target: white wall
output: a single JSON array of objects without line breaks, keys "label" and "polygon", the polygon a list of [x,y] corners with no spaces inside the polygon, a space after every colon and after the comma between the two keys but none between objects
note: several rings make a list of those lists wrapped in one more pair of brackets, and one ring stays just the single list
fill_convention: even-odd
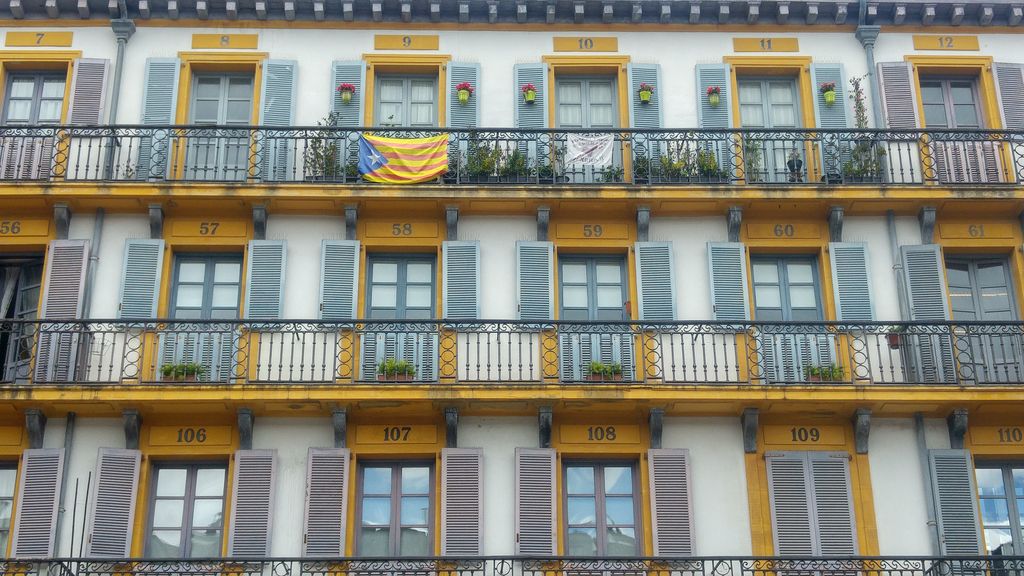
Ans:
[{"label": "white wall", "polygon": [[718,216],[685,218],[679,217],[652,217],[650,224],[650,241],[672,241],[675,271],[677,319],[682,320],[705,320],[712,317],[710,278],[707,257],[707,242],[724,242],[728,240],[727,220],[724,216]]},{"label": "white wall", "polygon": [[319,319],[319,299],[322,246],[322,241],[326,239],[345,239],[345,224],[342,216],[314,216],[280,215],[270,214],[267,221],[267,240],[287,240],[286,270],[283,317],[293,319]]},{"label": "white wall", "polygon": [[875,506],[875,512],[880,555],[928,555],[938,552],[932,550],[932,538],[927,521],[927,503],[924,490],[927,473],[920,460],[913,420],[873,418],[871,423],[869,459],[871,474],[871,484]]},{"label": "white wall", "polygon": [[480,216],[466,216],[459,219],[459,240],[478,240],[481,244],[481,319],[515,319],[518,315],[516,304],[516,241],[536,240],[536,218],[524,216],[488,217]]}]

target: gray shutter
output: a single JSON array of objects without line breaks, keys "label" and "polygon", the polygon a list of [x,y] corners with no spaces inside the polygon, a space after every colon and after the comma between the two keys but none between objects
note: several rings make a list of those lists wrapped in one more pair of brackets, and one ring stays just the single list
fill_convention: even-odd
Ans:
[{"label": "gray shutter", "polygon": [[774,544],[774,554],[781,555],[812,556],[815,552],[815,535],[811,505],[810,480],[806,464],[805,452],[767,452],[765,456],[769,489],[769,500],[772,518],[772,525]]},{"label": "gray shutter", "polygon": [[[335,117],[336,126],[350,128],[362,127],[365,107],[364,90],[364,78],[366,70],[366,64],[362,61],[351,61],[347,62],[335,61],[332,66],[333,85],[331,87],[331,110]],[[349,103],[343,103],[337,88],[342,83],[354,84],[356,90]]]},{"label": "gray shutter", "polygon": [[128,449],[100,448],[97,459],[97,471],[90,504],[89,524],[86,557],[93,558],[126,558],[130,556],[141,459],[141,451]]},{"label": "gray shutter", "polygon": [[[846,80],[842,64],[811,64],[811,79],[814,92],[814,107],[817,127],[827,129],[844,129],[849,127],[847,109]],[[819,88],[821,84],[827,82],[834,82],[836,86],[836,102],[830,106],[825,103],[824,98]]]},{"label": "gray shutter", "polygon": [[974,472],[970,454],[967,450],[944,449],[928,451],[932,488],[935,499],[936,518],[940,535],[940,555],[976,555],[983,552],[978,518]]},{"label": "gray shutter", "polygon": [[[84,240],[54,240],[49,243],[44,279],[45,283],[39,317],[43,320],[64,320],[81,318],[83,303],[83,290],[89,255],[89,242]],[[35,360],[35,380],[39,382],[58,382],[67,381],[75,375],[74,366],[79,339],[77,335],[67,331],[51,332],[45,324],[38,337],[38,348]]]},{"label": "gray shutter", "polygon": [[[656,64],[629,64],[627,68],[629,87],[631,91],[629,101],[629,109],[632,129],[658,129],[662,127],[662,113],[660,102],[662,86],[660,79],[660,66]],[[641,103],[639,95],[639,87],[642,82],[655,86],[655,90],[647,104]]]},{"label": "gray shutter", "polygon": [[345,556],[350,450],[344,449],[308,448],[306,494],[304,516],[303,555],[314,558],[337,557]]},{"label": "gray shutter", "polygon": [[482,448],[443,448],[442,454],[441,519],[441,556],[480,556],[483,552],[483,503]]},{"label": "gray shutter", "polygon": [[515,448],[515,530],[516,536],[515,555],[549,556],[556,554],[555,519],[556,496],[555,491],[555,451],[551,449],[539,449]]},{"label": "gray shutter", "polygon": [[151,319],[156,318],[163,266],[164,240],[152,239],[127,239],[125,244],[119,313],[121,319]]},{"label": "gray shutter", "polygon": [[993,68],[1000,107],[1002,123],[1002,128],[1006,130],[1024,130],[1024,73],[1021,64],[1003,63],[994,63]]},{"label": "gray shutter", "polygon": [[270,553],[273,499],[276,475],[276,450],[237,450],[235,454],[232,495],[230,509],[231,517],[228,548],[228,554],[232,557],[267,557]]},{"label": "gray shutter", "polygon": [[360,245],[359,241],[339,240],[323,240],[322,245],[321,271],[319,300],[320,318],[324,320],[352,320],[356,318],[360,256]]},{"label": "gray shutter", "polygon": [[692,505],[692,484],[688,449],[650,449],[648,454],[654,551],[654,555],[669,557],[694,555],[694,531]]},{"label": "gray shutter", "polygon": [[747,263],[745,247],[742,243],[736,242],[721,243],[717,242],[708,242],[708,259],[711,284],[711,293],[714,317],[718,321],[745,321],[750,319],[747,279]]},{"label": "gray shutter", "polygon": [[538,241],[518,241],[516,245],[517,263],[517,303],[519,320],[552,320],[554,316],[553,243]]},{"label": "gray shutter", "polygon": [[[516,128],[527,129],[543,129],[548,128],[548,112],[547,101],[549,96],[547,82],[548,69],[546,64],[540,63],[536,64],[515,64],[514,69],[514,83],[513,91],[516,104],[514,110],[514,123]],[[525,102],[520,87],[528,83],[533,83],[537,88],[535,102],[531,104]]]},{"label": "gray shutter", "polygon": [[[106,59],[80,58],[74,61],[74,72],[71,90],[71,99],[68,115],[70,124],[82,126],[95,126],[103,123],[107,80],[110,61]],[[111,119],[111,124],[116,124],[116,119]]]},{"label": "gray shutter", "polygon": [[[701,64],[696,66],[699,127],[709,129],[727,129],[732,128],[732,107],[729,100],[731,87],[729,68],[726,64]],[[707,90],[710,86],[718,86],[720,90],[720,105],[714,108],[709,104]]]},{"label": "gray shutter", "polygon": [[[449,128],[456,129],[469,129],[478,128],[480,121],[480,65],[476,63],[460,63],[452,62],[447,65],[448,94],[447,101],[447,123]],[[467,103],[463,104],[458,101],[457,93],[454,87],[463,82],[469,82],[476,90]]]},{"label": "gray shutter", "polygon": [[[178,82],[180,70],[180,61],[176,58],[148,58],[145,65],[142,113],[141,121],[143,125],[160,127],[172,125],[175,120]],[[149,135],[141,138],[139,142],[137,176],[141,179],[165,179],[168,165],[170,132],[165,129],[155,129],[144,133]]]},{"label": "gray shutter", "polygon": [[674,277],[674,260],[671,242],[639,242],[635,243],[636,257],[639,319],[645,321],[673,321],[676,317],[676,299]]},{"label": "gray shutter", "polygon": [[855,556],[858,552],[855,516],[854,512],[849,470],[849,454],[840,452],[806,452],[812,482],[814,519],[817,530],[817,545],[814,554],[824,556]]},{"label": "gray shutter", "polygon": [[831,242],[829,246],[829,252],[833,287],[836,303],[837,319],[841,321],[865,321],[869,322],[874,320],[869,260],[866,242]]},{"label": "gray shutter", "polygon": [[[941,249],[938,244],[901,246],[901,251],[910,320],[921,322],[943,322],[949,320],[950,315]],[[950,334],[914,335],[916,346],[911,347],[909,358],[914,377],[925,382],[953,382],[956,378]]]},{"label": "gray shutter", "polygon": [[480,245],[478,241],[445,241],[442,245],[443,275],[443,319],[470,320],[480,318]]},{"label": "gray shutter", "polygon": [[245,309],[247,319],[271,320],[280,318],[282,314],[287,246],[285,240],[250,240],[249,247],[247,270]]},{"label": "gray shutter", "polygon": [[877,66],[882,94],[882,101],[888,127],[894,129],[913,129],[918,128],[916,93],[914,86],[911,64],[906,62],[880,62]]},{"label": "gray shutter", "polygon": [[[290,60],[280,60],[268,59],[263,64],[259,125],[271,127],[291,128],[294,124],[296,77],[297,62]],[[261,174],[263,179],[278,181],[291,179],[292,169],[291,163],[293,156],[294,140],[286,133],[277,133],[272,130],[263,132],[262,149],[258,152],[261,159]]]},{"label": "gray shutter", "polygon": [[44,558],[53,556],[55,537],[55,527],[61,488],[64,459],[64,448],[51,449],[27,449],[23,451],[18,486],[15,517],[12,523],[12,542],[10,546],[11,556],[15,558]]}]

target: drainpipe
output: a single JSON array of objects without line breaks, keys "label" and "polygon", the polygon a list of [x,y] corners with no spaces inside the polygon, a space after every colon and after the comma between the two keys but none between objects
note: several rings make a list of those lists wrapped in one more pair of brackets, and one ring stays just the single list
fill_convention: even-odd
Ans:
[{"label": "drainpipe", "polygon": [[99,252],[102,236],[102,230],[105,214],[105,209],[101,207],[96,209],[94,220],[93,233],[90,245],[89,261],[87,269],[86,279],[83,291],[83,307],[82,318],[86,319],[90,318],[91,304],[91,298],[97,268],[99,259]]},{"label": "drainpipe", "polygon": [[[64,433],[64,461],[62,475],[61,489],[59,495],[58,512],[55,527],[55,533],[58,540],[57,550],[59,556],[59,542],[63,520],[66,514],[65,505],[65,495],[67,491],[67,481],[69,473],[69,464],[75,430],[76,418],[76,412],[68,412],[66,416],[66,421]],[[73,553],[74,528],[73,526],[70,544],[69,555]],[[76,512],[73,506],[72,513]]]},{"label": "drainpipe", "polygon": [[893,263],[892,268],[895,276],[897,291],[900,319],[906,321],[911,320],[907,307],[906,289],[903,266],[897,236],[895,213],[891,209],[886,212],[887,224],[891,255]]},{"label": "drainpipe", "polygon": [[940,553],[940,537],[935,514],[934,497],[931,480],[930,467],[923,414],[917,411],[914,415],[914,424],[920,462],[923,474],[928,530],[933,550],[932,555],[937,557]]},{"label": "drainpipe", "polygon": [[[134,23],[127,15],[127,11],[124,1],[120,0],[119,4],[120,10],[119,18],[111,19],[111,27],[115,35],[117,43],[113,77],[113,84],[111,88],[109,123],[114,126],[118,123],[117,118],[119,103],[119,98],[122,86],[123,64],[127,42],[134,33],[136,28]],[[109,180],[112,176],[114,151],[114,147],[119,145],[119,140],[112,137],[111,144],[107,149],[105,168],[105,177]]]},{"label": "drainpipe", "polygon": [[871,97],[875,129],[884,129],[884,121],[882,113],[881,95],[880,88],[876,72],[876,66],[874,54],[874,46],[880,31],[880,26],[867,24],[866,20],[867,12],[867,0],[860,0],[859,7],[858,25],[855,35],[864,49],[867,63],[869,90]]}]

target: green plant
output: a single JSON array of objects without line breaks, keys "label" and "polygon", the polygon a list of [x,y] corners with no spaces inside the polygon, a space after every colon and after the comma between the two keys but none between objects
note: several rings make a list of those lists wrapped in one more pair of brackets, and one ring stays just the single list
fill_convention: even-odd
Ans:
[{"label": "green plant", "polygon": [[491,146],[485,143],[479,142],[470,142],[466,157],[466,171],[469,176],[485,177],[496,176],[500,167],[502,152],[497,146]]},{"label": "green plant", "polygon": [[633,174],[634,180],[645,180],[649,178],[650,174],[650,159],[646,156],[634,156],[633,161]]},{"label": "green plant", "polygon": [[402,360],[390,358],[380,362],[377,367],[377,374],[388,377],[401,376],[414,376],[416,372],[415,368],[411,363],[406,360]]},{"label": "green plant", "polygon": [[[883,172],[883,162],[886,155],[886,149],[882,144],[867,138],[861,138],[856,141],[847,158],[843,161],[842,170],[844,175],[858,179],[875,179],[880,178]],[[855,77],[850,79],[851,91],[849,98],[853,101],[856,128],[863,130],[868,128],[868,120],[866,104],[866,98],[862,82],[864,77]]]},{"label": "green plant", "polygon": [[743,155],[745,175],[747,182],[759,182],[763,180],[762,169],[763,163],[761,145],[758,140],[743,140]]},{"label": "green plant", "polygon": [[528,174],[528,165],[527,156],[517,148],[503,158],[499,172],[500,176],[505,177],[519,177]]},{"label": "green plant", "polygon": [[620,363],[611,363],[605,364],[598,361],[592,361],[589,366],[589,376],[600,376],[605,379],[613,377],[622,375],[622,368]]},{"label": "green plant", "polygon": [[723,178],[728,178],[728,172],[720,168],[718,162],[716,155],[710,150],[701,149],[697,151],[696,162],[698,172],[701,176],[712,179]]},{"label": "green plant", "polygon": [[189,377],[198,377],[205,373],[205,367],[196,363],[168,363],[162,365],[160,369],[161,375],[165,378],[177,380],[183,379]]},{"label": "green plant", "polygon": [[845,377],[845,369],[841,366],[833,364],[818,366],[804,366],[804,376],[806,380],[835,381],[842,381]]},{"label": "green plant", "polygon": [[[341,170],[339,163],[337,142],[332,139],[331,131],[324,129],[314,131],[313,135],[307,141],[303,156],[306,176],[317,178],[333,178],[339,175]],[[327,128],[336,125],[337,115],[332,112],[316,124],[320,127]],[[348,176],[348,165],[345,170]],[[358,174],[357,165],[355,175]]]},{"label": "green plant", "polygon": [[622,167],[609,166],[601,168],[598,174],[600,182],[607,183],[618,183],[623,181],[624,175],[624,171]]}]

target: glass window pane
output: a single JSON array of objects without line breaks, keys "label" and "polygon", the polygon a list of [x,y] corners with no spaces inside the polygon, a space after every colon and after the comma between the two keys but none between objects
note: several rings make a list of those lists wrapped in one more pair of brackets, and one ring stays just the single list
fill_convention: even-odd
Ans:
[{"label": "glass window pane", "polygon": [[411,283],[425,283],[432,284],[433,280],[432,274],[433,272],[433,266],[429,263],[408,263],[406,271],[407,277],[407,281]]},{"label": "glass window pane", "polygon": [[406,302],[407,307],[427,308],[431,306],[431,300],[432,286],[412,285],[407,287]]},{"label": "glass window pane", "polygon": [[183,497],[185,494],[187,471],[183,469],[162,468],[158,470],[156,496],[161,497]]},{"label": "glass window pane", "polygon": [[181,544],[180,546],[181,535],[180,531],[174,530],[153,530],[150,535],[147,547],[149,556],[156,558],[172,558],[181,556]]},{"label": "glass window pane", "polygon": [[772,104],[792,104],[794,101],[794,93],[792,84],[788,82],[773,82],[769,83],[770,100]]},{"label": "glass window pane", "polygon": [[403,527],[400,533],[399,554],[403,556],[429,556],[431,553],[431,544],[427,528],[415,528]]},{"label": "glass window pane", "polygon": [[8,102],[8,108],[7,117],[8,121],[17,121],[26,122],[31,120],[31,101],[27,100],[13,100]]},{"label": "glass window pane", "polygon": [[778,271],[778,265],[774,262],[756,262],[752,264],[753,279],[755,283],[765,283],[776,284],[779,282]]},{"label": "glass window pane", "polygon": [[578,82],[572,82],[562,81],[558,83],[558,102],[561,104],[582,104],[582,83]]},{"label": "glass window pane", "polygon": [[563,286],[563,299],[562,306],[568,308],[586,308],[588,305],[588,292],[586,286]]},{"label": "glass window pane", "polygon": [[195,495],[200,497],[209,496],[223,496],[225,483],[225,469],[219,468],[202,468],[197,470]]},{"label": "glass window pane", "polygon": [[944,96],[941,84],[939,83],[922,83],[921,88],[922,102],[925,104],[944,104]]},{"label": "glass window pane", "polygon": [[628,556],[637,554],[637,545],[635,529],[631,528],[613,528],[609,527],[607,533],[607,538],[606,553],[610,556]]},{"label": "glass window pane", "polygon": [[434,104],[412,104],[410,107],[410,125],[432,125],[433,123]]},{"label": "glass window pane", "polygon": [[223,501],[220,499],[196,499],[193,504],[193,511],[192,526],[194,529],[199,528],[218,528],[222,525],[223,517]]},{"label": "glass window pane", "polygon": [[155,527],[181,527],[183,518],[184,501],[177,499],[159,499],[154,502],[153,516],[151,525]]},{"label": "glass window pane", "polygon": [[791,262],[787,264],[787,275],[790,283],[813,283],[813,265],[806,263]]},{"label": "glass window pane", "polygon": [[61,101],[44,100],[40,102],[38,121],[41,123],[50,123],[59,122],[61,118],[62,105]]},{"label": "glass window pane", "polygon": [[217,77],[196,77],[196,94],[197,98],[212,99],[218,99],[220,95],[221,78]]},{"label": "glass window pane", "polygon": [[605,494],[633,494],[633,476],[631,467],[605,467],[604,472]]},{"label": "glass window pane", "polygon": [[404,467],[401,472],[401,490],[403,494],[427,494],[429,491],[430,481],[429,468],[425,467]]},{"label": "glass window pane", "polygon": [[795,107],[792,105],[774,105],[771,107],[772,121],[772,127],[778,128],[783,127],[795,127],[797,124]]},{"label": "glass window pane", "polygon": [[[2,500],[0,503],[0,530],[6,532],[10,527],[13,504],[13,500]],[[0,546],[0,550],[7,550],[1,546]]]},{"label": "glass window pane", "polygon": [[13,497],[17,473],[17,469],[9,468],[7,469],[0,469],[0,498],[7,497]]},{"label": "glass window pane", "polygon": [[948,284],[953,286],[970,287],[969,264],[961,262],[946,262],[946,272]]},{"label": "glass window pane", "polygon": [[429,498],[417,496],[415,497],[405,496],[401,498],[401,508],[400,523],[404,525],[424,525],[428,524],[429,510]]},{"label": "glass window pane", "polygon": [[1013,485],[1014,494],[1018,496],[1024,496],[1024,469],[1016,468],[1012,470]]},{"label": "glass window pane", "polygon": [[945,106],[937,104],[924,104],[925,120],[926,127],[940,128],[947,127],[947,120]]},{"label": "glass window pane", "polygon": [[196,122],[211,123],[209,124],[218,123],[219,117],[219,103],[215,100],[199,100],[194,103],[193,110],[193,117]]},{"label": "glass window pane", "polygon": [[590,117],[589,127],[595,128],[610,127],[614,127],[615,121],[612,106],[604,105],[594,105],[592,104],[589,109]]},{"label": "glass window pane", "polygon": [[[759,308],[781,308],[781,298],[779,286],[755,286],[755,305]],[[766,319],[759,317],[759,319]]]},{"label": "glass window pane", "polygon": [[596,521],[596,505],[594,497],[584,496],[569,496],[567,499],[567,525],[594,525]]},{"label": "glass window pane", "polygon": [[30,98],[34,97],[35,83],[34,79],[28,78],[17,78],[12,81],[9,97],[12,98]]},{"label": "glass window pane", "polygon": [[760,104],[750,105],[740,105],[740,117],[742,127],[764,127],[764,115],[762,105]]},{"label": "glass window pane", "polygon": [[597,289],[597,306],[604,308],[619,308],[623,306],[622,290],[620,286],[599,286]]},{"label": "glass window pane", "polygon": [[975,472],[977,486],[980,495],[984,496],[1005,494],[1005,490],[1002,475],[1001,469],[982,468],[978,468]]},{"label": "glass window pane", "polygon": [[1024,526],[1024,499],[1017,499],[1016,502],[1018,513],[1018,523],[1020,526]]},{"label": "glass window pane", "polygon": [[568,283],[582,284],[587,282],[587,267],[585,264],[569,263],[561,265],[562,280],[563,284]]},{"label": "glass window pane", "polygon": [[760,104],[762,101],[762,95],[760,83],[753,82],[739,83],[739,100],[741,104]]},{"label": "glass window pane", "polygon": [[954,113],[956,125],[959,128],[980,128],[980,123],[976,107],[972,104],[969,105],[958,105],[954,106]]},{"label": "glass window pane", "polygon": [[389,549],[390,541],[390,529],[387,527],[363,527],[360,534],[359,551],[360,555],[365,556],[386,556],[390,553]]},{"label": "glass window pane", "polygon": [[578,105],[570,105],[560,104],[558,107],[558,125],[564,127],[583,127],[583,114],[582,107]]},{"label": "glass window pane", "polygon": [[427,80],[413,80],[411,83],[411,101],[416,102],[434,102],[435,90],[433,81]]},{"label": "glass window pane", "polygon": [[252,78],[232,77],[229,80],[229,88],[228,97],[232,99],[251,99],[252,95]]},{"label": "glass window pane", "polygon": [[222,542],[222,532],[218,529],[213,530],[194,530],[191,535],[191,542],[190,557],[195,558],[209,558],[221,556]]},{"label": "glass window pane", "polygon": [[596,264],[596,278],[598,283],[621,283],[621,266],[617,264]]},{"label": "glass window pane", "polygon": [[593,467],[575,466],[566,468],[566,480],[567,492],[570,494],[595,494],[594,470]]},{"label": "glass window pane", "polygon": [[1009,526],[1009,521],[1008,508],[1006,500],[997,498],[996,499],[984,498],[980,500],[981,504],[982,520],[983,524],[990,526]]},{"label": "glass window pane", "polygon": [[381,103],[379,115],[379,120],[381,124],[390,126],[399,125],[403,122],[402,105],[401,103]]},{"label": "glass window pane", "polygon": [[365,467],[363,473],[363,485],[362,492],[365,494],[391,494],[391,468],[383,467]]},{"label": "glass window pane", "polygon": [[251,117],[252,109],[251,103],[247,101],[229,101],[227,104],[227,110],[225,119],[227,123],[247,123]]},{"label": "glass window pane", "polygon": [[379,91],[379,96],[382,101],[402,101],[404,93],[404,82],[400,79],[380,79],[378,87]]},{"label": "glass window pane", "polygon": [[983,312],[996,312],[1009,310],[1010,306],[1008,291],[1004,286],[1000,288],[983,288],[981,292],[981,304]]},{"label": "glass window pane", "polygon": [[178,282],[185,282],[193,283],[197,282],[203,282],[205,278],[205,263],[201,262],[180,262],[178,270]]},{"label": "glass window pane", "polygon": [[364,497],[362,500],[362,525],[371,526],[390,525],[391,513],[391,501],[390,497]]},{"label": "glass window pane", "polygon": [[605,501],[605,509],[606,523],[610,526],[631,526],[635,525],[635,520],[632,496],[616,496],[612,497],[607,497]]},{"label": "glass window pane", "polygon": [[793,308],[816,308],[817,304],[816,299],[816,293],[813,286],[790,286],[790,303]]},{"label": "glass window pane", "polygon": [[239,299],[239,287],[236,285],[218,285],[213,287],[212,304],[215,307],[233,307],[237,306]]},{"label": "glass window pane", "polygon": [[41,94],[42,98],[63,100],[65,92],[65,83],[63,79],[54,78],[52,79],[44,79]]},{"label": "glass window pane", "polygon": [[979,262],[977,266],[977,280],[979,285],[983,287],[1002,287],[1006,285],[1007,281],[1007,276],[1004,264],[1000,262]]},{"label": "glass window pane", "polygon": [[175,305],[178,307],[184,307],[197,308],[202,306],[203,294],[203,285],[195,285],[187,284],[178,286]]},{"label": "glass window pane", "polygon": [[973,106],[974,102],[974,92],[971,83],[952,83],[950,86],[951,101],[956,105],[961,105],[968,104]]},{"label": "glass window pane", "polygon": [[397,282],[398,274],[398,264],[391,262],[375,262],[372,266],[372,279],[374,283],[393,283]]},{"label": "glass window pane", "polygon": [[610,105],[613,103],[613,92],[611,82],[591,82],[589,85],[589,100],[591,105],[599,104]]},{"label": "glass window pane", "polygon": [[240,280],[240,276],[241,264],[238,262],[218,262],[215,264],[214,277],[214,281],[217,283],[238,283]]},{"label": "glass window pane", "polygon": [[579,556],[595,556],[597,553],[596,528],[569,528],[566,543],[566,551],[568,555]]},{"label": "glass window pane", "polygon": [[997,553],[1003,545],[1010,545],[1012,541],[1011,532],[1007,529],[985,529],[985,540],[989,553]]},{"label": "glass window pane", "polygon": [[395,308],[397,305],[397,287],[393,285],[380,285],[374,284],[371,289],[371,306],[375,308]]}]

